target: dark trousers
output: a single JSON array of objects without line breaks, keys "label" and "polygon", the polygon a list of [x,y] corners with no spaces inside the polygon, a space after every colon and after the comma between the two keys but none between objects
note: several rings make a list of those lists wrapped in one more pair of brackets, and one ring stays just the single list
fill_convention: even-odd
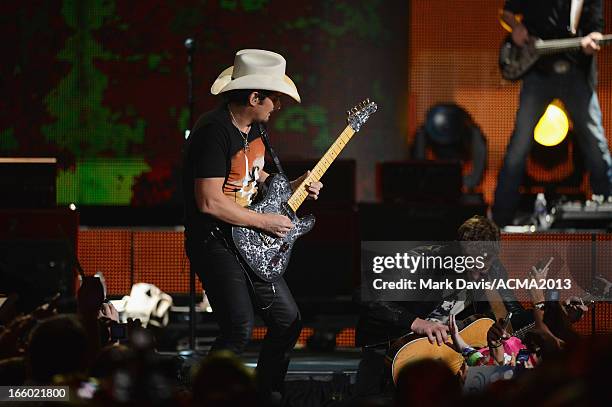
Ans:
[{"label": "dark trousers", "polygon": [[251,337],[255,311],[262,317],[268,329],[262,344],[257,366],[257,376],[259,384],[264,392],[281,392],[289,362],[289,354],[297,341],[302,327],[300,314],[293,297],[286,283],[282,278],[272,283],[265,282],[252,275],[247,277],[235,255],[226,245],[223,239],[215,237],[203,242],[186,241],[186,248],[191,266],[202,282],[220,329],[220,333],[210,351],[229,350],[238,355],[242,354]]},{"label": "dark trousers", "polygon": [[591,86],[585,73],[576,67],[572,67],[569,72],[562,74],[545,74],[534,69],[526,75],[523,81],[520,96],[520,106],[516,116],[514,131],[506,150],[503,166],[500,170],[493,209],[493,218],[500,227],[511,223],[520,198],[519,189],[523,179],[527,158],[532,146],[534,128],[550,102],[555,98],[559,98],[564,104],[570,118],[573,122],[576,139],[582,153],[590,178],[591,187],[594,193],[609,196],[612,179],[612,161],[602,123],[602,116],[597,94]]}]

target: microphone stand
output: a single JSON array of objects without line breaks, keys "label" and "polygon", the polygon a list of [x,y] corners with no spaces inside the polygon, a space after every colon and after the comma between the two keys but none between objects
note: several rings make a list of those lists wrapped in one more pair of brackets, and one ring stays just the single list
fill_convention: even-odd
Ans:
[{"label": "microphone stand", "polygon": [[193,66],[194,56],[196,48],[196,41],[192,38],[187,38],[184,43],[187,50],[187,60],[188,90],[188,127],[190,132],[193,125],[194,109],[193,86]]},{"label": "microphone stand", "polygon": [[[192,130],[193,122],[194,107],[193,88],[193,59],[196,47],[195,39],[191,38],[187,38],[184,43],[187,50],[187,65],[188,87],[187,92],[188,98],[188,129],[185,137],[186,139]],[[189,287],[190,293],[189,316],[189,348],[192,354],[196,351],[195,339],[196,331],[195,292],[195,270],[190,266],[190,278]]]}]

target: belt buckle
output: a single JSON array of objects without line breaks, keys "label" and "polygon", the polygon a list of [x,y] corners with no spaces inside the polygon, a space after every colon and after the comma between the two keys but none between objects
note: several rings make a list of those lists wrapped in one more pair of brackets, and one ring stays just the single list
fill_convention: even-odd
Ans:
[{"label": "belt buckle", "polygon": [[570,69],[570,65],[569,61],[563,60],[557,60],[553,65],[553,69],[556,74],[566,74]]}]

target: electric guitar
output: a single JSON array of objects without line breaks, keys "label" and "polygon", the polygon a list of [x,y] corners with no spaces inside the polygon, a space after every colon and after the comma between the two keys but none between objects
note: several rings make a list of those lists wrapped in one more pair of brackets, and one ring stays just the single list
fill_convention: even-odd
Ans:
[{"label": "electric guitar", "polygon": [[[515,81],[521,79],[534,65],[539,60],[540,56],[576,51],[581,49],[581,40],[585,37],[580,37],[561,39],[545,40],[535,37],[531,37],[527,44],[522,47],[517,46],[512,40],[511,34],[505,39],[500,48],[499,57],[499,63],[502,76],[505,80]],[[612,34],[608,35],[604,35],[602,39],[596,42],[600,45],[606,45],[612,42]]]},{"label": "electric guitar", "polygon": [[301,183],[294,193],[289,181],[285,175],[281,174],[270,175],[271,179],[267,191],[260,202],[249,206],[251,210],[261,213],[278,213],[286,216],[293,222],[294,226],[285,237],[280,238],[259,230],[244,227],[234,226],[231,232],[233,241],[238,253],[251,270],[259,277],[265,281],[271,282],[279,278],[286,270],[294,243],[297,239],[311,230],[315,222],[314,216],[308,215],[302,218],[297,217],[296,212],[308,195],[306,185],[319,180],[354,135],[377,109],[377,104],[367,99],[351,110],[347,112],[347,126],[311,171],[310,175]]}]

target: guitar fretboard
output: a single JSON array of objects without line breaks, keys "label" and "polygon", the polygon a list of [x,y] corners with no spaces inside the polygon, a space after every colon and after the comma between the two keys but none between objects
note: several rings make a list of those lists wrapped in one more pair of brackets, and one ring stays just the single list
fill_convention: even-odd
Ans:
[{"label": "guitar fretboard", "polygon": [[516,331],[511,335],[515,337],[516,337],[522,340],[523,340],[526,334],[535,327],[535,322],[533,322]]},{"label": "guitar fretboard", "polygon": [[[533,322],[514,332],[512,336],[514,336],[522,340],[523,340],[526,334],[535,327],[535,322]],[[591,304],[596,301],[601,300],[601,297],[596,295],[588,294],[581,298],[584,305]]]},{"label": "guitar fretboard", "polygon": [[310,175],[301,183],[289,199],[288,203],[294,212],[298,209],[307,197],[308,193],[305,186],[312,182],[319,181],[333,162],[341,152],[351,139],[355,132],[350,126],[347,126],[311,171]]},{"label": "guitar fretboard", "polygon": [[[550,54],[574,51],[581,49],[581,41],[583,37],[573,38],[550,40],[543,40],[535,43],[535,49],[540,54]],[[612,34],[604,35],[602,39],[596,42],[600,45],[606,45],[612,42]]]}]

